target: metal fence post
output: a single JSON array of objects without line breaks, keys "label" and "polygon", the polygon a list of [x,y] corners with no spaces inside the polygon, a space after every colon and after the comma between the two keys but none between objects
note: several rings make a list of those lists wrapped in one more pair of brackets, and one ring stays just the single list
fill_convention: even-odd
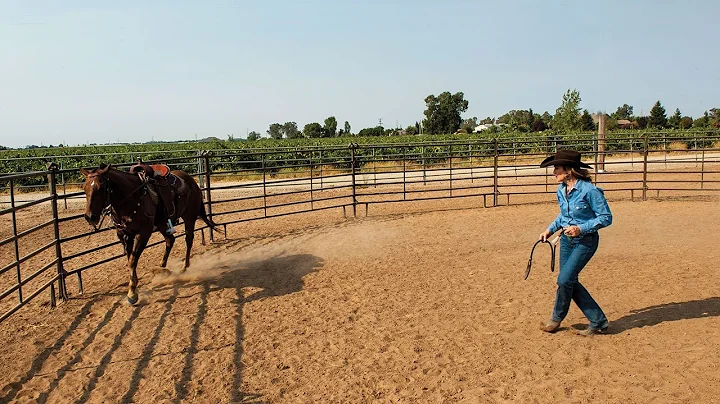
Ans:
[{"label": "metal fence post", "polygon": [[474,181],[473,162],[473,156],[472,147],[472,143],[469,143],[468,146],[468,151],[470,159],[470,175],[471,183],[475,182]]},{"label": "metal fence post", "polygon": [[406,167],[407,155],[407,151],[406,147],[402,147],[403,153],[403,200],[406,200],[406,194],[407,190],[406,188],[407,182]]},{"label": "metal fence post", "polygon": [[452,144],[450,144],[449,147],[449,173],[450,197],[454,196],[453,195],[453,153]]},{"label": "metal fence post", "polygon": [[599,133],[594,133],[593,146],[594,159],[594,163],[595,169],[593,170],[594,172],[594,182],[597,183],[598,160],[599,149],[598,145],[598,141]]},{"label": "metal fence post", "polygon": [[704,173],[705,153],[705,149],[704,145],[702,151],[701,170],[701,179],[700,188],[703,189],[704,189]]},{"label": "metal fence post", "polygon": [[198,152],[197,150],[197,168],[199,187],[204,188],[205,186],[204,175],[200,174],[205,171],[204,166],[203,151],[199,150]]},{"label": "metal fence post", "polygon": [[313,162],[314,150],[310,149],[310,157],[309,161],[310,175],[310,202],[311,210],[314,210],[314,197],[313,193],[314,177]]},{"label": "metal fence post", "polygon": [[324,190],[323,177],[323,154],[322,149],[320,149],[319,154],[320,167],[319,167],[320,187],[320,191]]},{"label": "metal fence post", "polygon": [[421,149],[422,158],[423,170],[423,185],[427,185],[426,182],[427,181],[426,176],[426,172],[427,168],[425,156],[425,146],[422,146]]},{"label": "metal fence post", "polygon": [[[49,171],[48,180],[50,191],[52,199],[50,200],[53,219],[53,227],[55,242],[55,249],[57,262],[56,265],[58,277],[58,297],[63,301],[67,301],[68,298],[65,283],[65,272],[63,264],[63,260],[59,227],[59,219],[57,201],[58,197],[56,184],[58,167],[56,163],[50,162],[47,167]],[[54,307],[54,292],[51,303]]]},{"label": "metal fence post", "polygon": [[643,154],[644,158],[643,165],[643,184],[642,195],[643,201],[647,201],[647,193],[648,185],[647,187],[648,165],[648,135],[649,134],[645,133],[643,143]]},{"label": "metal fence post", "polygon": [[356,155],[355,151],[358,145],[350,142],[349,146],[351,154],[351,173],[352,189],[353,211],[353,217],[356,217],[357,198],[356,187]]},{"label": "metal fence post", "polygon": [[[206,194],[207,208],[207,214],[209,219],[212,220],[212,206],[211,183],[210,176],[211,178],[211,171],[209,151],[204,151],[202,154],[203,166],[204,178]],[[211,244],[214,240],[214,233],[212,227],[208,228],[209,237]]]},{"label": "metal fence post", "polygon": [[494,170],[493,179],[493,206],[497,206],[497,200],[499,192],[498,181],[498,156],[499,158],[498,149],[498,139],[496,138],[493,140],[494,144],[494,161],[493,166]]},{"label": "metal fence post", "polygon": [[20,263],[19,245],[17,235],[18,234],[17,227],[17,220],[15,208],[14,182],[12,179],[9,181],[10,203],[12,208],[11,213],[14,249],[16,270],[16,277],[18,284],[18,293],[19,303],[23,303],[22,288],[21,282],[22,283]]},{"label": "metal fence post", "polygon": [[267,217],[267,204],[266,197],[267,199],[266,182],[266,170],[265,153],[261,154],[261,167],[263,175],[263,202],[264,216]]},{"label": "metal fence post", "polygon": [[374,188],[375,187],[377,187],[377,175],[376,156],[376,149],[372,148],[373,171]]},{"label": "metal fence post", "polygon": [[[65,172],[61,173],[61,181],[63,192],[64,199],[63,197],[64,205],[64,209],[67,210],[68,208],[67,204],[67,200],[68,198],[66,196],[67,193],[65,175],[64,177],[64,173]],[[62,164],[60,164],[60,168],[62,171]]]}]

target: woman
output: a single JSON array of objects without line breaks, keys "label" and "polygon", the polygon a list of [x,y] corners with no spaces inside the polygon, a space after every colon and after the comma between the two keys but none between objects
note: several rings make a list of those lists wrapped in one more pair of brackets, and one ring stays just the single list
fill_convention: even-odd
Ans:
[{"label": "woman", "polygon": [[612,224],[612,216],[602,190],[593,185],[587,169],[591,167],[581,161],[579,152],[570,150],[561,150],[541,163],[540,167],[554,166],[553,172],[558,183],[557,198],[561,212],[548,228],[539,236],[544,241],[557,231],[562,229],[560,251],[560,269],[557,281],[558,286],[552,318],[540,328],[544,331],[551,333],[557,331],[568,312],[571,299],[575,302],[590,322],[589,326],[578,334],[587,336],[606,332],[609,324],[605,314],[589,293],[580,283],[578,279],[579,274],[597,250],[599,239],[598,230]]}]

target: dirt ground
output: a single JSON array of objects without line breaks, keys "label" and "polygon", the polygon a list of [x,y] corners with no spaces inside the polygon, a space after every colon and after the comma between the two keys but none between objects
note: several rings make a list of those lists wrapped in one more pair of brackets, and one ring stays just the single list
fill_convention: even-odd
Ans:
[{"label": "dirt ground", "polygon": [[[184,275],[179,273],[185,243],[177,242],[169,271],[159,270],[160,248],[148,249],[139,265],[141,304],[134,308],[125,302],[127,274],[118,260],[84,273],[84,295],[78,295],[75,278],[68,279],[71,299],[51,311],[44,294],[0,325],[0,402],[102,403],[107,402],[165,403],[194,402],[342,403],[363,402],[541,402],[720,402],[720,285],[718,281],[720,218],[719,199],[716,195],[663,196],[641,203],[619,193],[609,196],[615,224],[601,231],[600,249],[580,277],[611,320],[611,334],[586,338],[570,331],[587,323],[574,305],[560,332],[550,335],[539,331],[539,323],[549,317],[554,297],[555,277],[549,270],[549,251],[539,250],[529,280],[522,280],[531,246],[558,211],[552,195],[543,195],[519,205],[484,208],[478,198],[371,206],[368,218],[344,219],[339,209],[230,225],[228,240],[194,248],[193,265]],[[91,262],[98,257],[91,254],[77,260]]]}]

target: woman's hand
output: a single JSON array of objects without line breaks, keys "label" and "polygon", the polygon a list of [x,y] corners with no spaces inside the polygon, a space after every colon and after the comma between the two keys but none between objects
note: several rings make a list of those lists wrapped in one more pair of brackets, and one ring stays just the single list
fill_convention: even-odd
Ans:
[{"label": "woman's hand", "polygon": [[581,229],[577,226],[570,226],[564,229],[564,234],[571,237],[578,237],[581,233]]},{"label": "woman's hand", "polygon": [[547,241],[547,240],[552,234],[549,230],[545,230],[539,237],[539,239],[543,241]]}]

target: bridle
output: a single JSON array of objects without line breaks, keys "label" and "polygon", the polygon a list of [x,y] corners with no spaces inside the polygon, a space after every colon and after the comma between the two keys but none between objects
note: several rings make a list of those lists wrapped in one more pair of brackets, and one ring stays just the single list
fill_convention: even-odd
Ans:
[{"label": "bridle", "polygon": [[554,272],[555,266],[555,262],[556,250],[558,242],[560,236],[559,234],[556,238],[551,241],[545,240],[540,240],[536,241],[532,248],[526,270],[524,276],[524,280],[528,279],[532,266],[533,256],[535,249],[539,244],[544,243],[548,244],[550,248],[551,252],[551,263],[550,267],[552,272]]},{"label": "bridle", "polygon": [[[118,206],[126,201],[142,188],[143,192],[138,203],[136,208],[131,216],[127,220],[123,221],[119,216],[113,207],[111,201],[112,189],[110,186],[110,180],[106,177],[102,177],[105,181],[105,189],[107,205],[102,209],[100,219],[97,225],[93,225],[94,232],[98,232],[102,227],[104,220],[109,216],[115,227],[120,230],[126,229],[127,223],[131,222],[142,202],[142,197],[144,197],[147,192],[146,182],[144,182],[138,187],[136,188],[117,204]],[[104,174],[92,173],[88,176],[88,179],[102,176]]]}]

